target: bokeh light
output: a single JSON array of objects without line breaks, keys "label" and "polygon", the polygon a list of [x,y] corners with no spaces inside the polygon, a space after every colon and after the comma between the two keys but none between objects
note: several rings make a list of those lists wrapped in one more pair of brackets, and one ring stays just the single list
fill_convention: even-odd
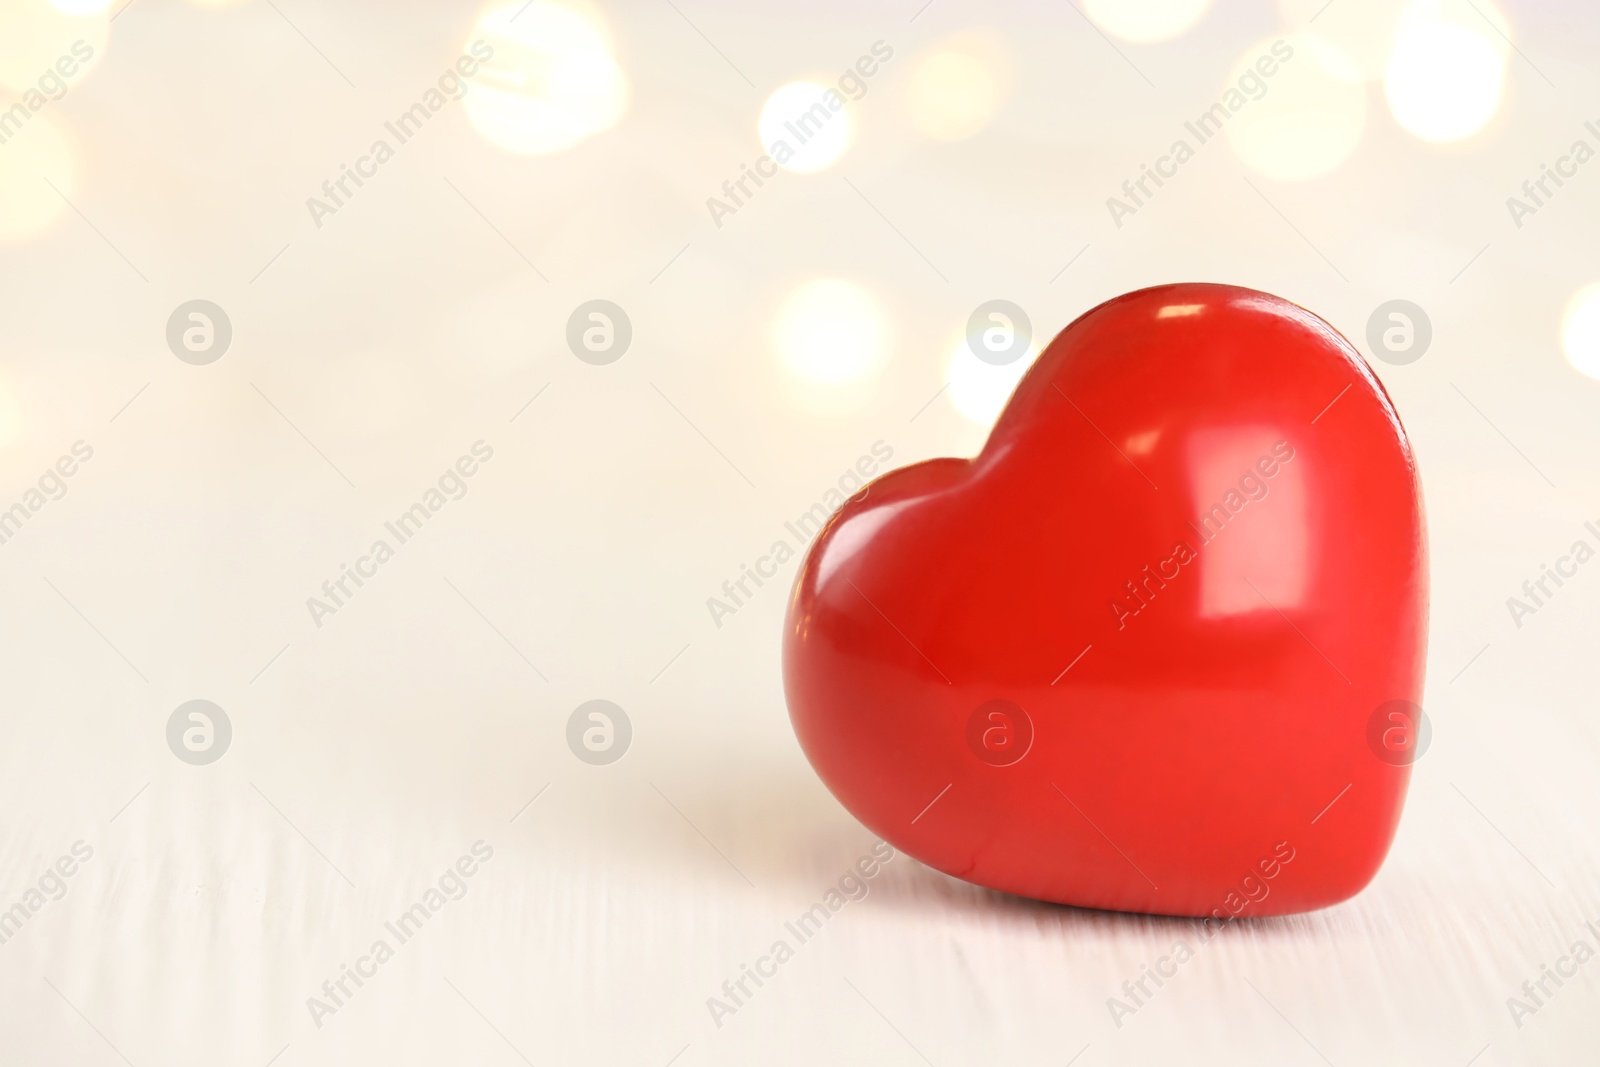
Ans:
[{"label": "bokeh light", "polygon": [[1171,39],[1191,29],[1206,12],[1211,0],[1084,0],[1084,10],[1097,26],[1114,36],[1133,43],[1147,43]]},{"label": "bokeh light", "polygon": [[806,282],[790,293],[781,306],[774,323],[774,341],[782,365],[798,377],[812,383],[836,385],[859,381],[879,369],[886,359],[889,343],[889,323],[871,294],[857,284],[833,277]]},{"label": "bokeh light", "polygon": [[1280,13],[1286,26],[1299,27],[1297,33],[1323,40],[1334,46],[1352,61],[1366,80],[1380,80],[1388,66],[1398,25],[1403,9],[1398,0],[1339,0],[1331,5],[1325,0],[1279,0]]},{"label": "bokeh light", "polygon": [[494,52],[469,82],[464,102],[470,123],[486,140],[513,153],[527,155],[556,153],[615,125],[628,103],[628,82],[613,56],[609,38],[598,16],[545,0],[515,1],[490,8],[477,22],[470,40],[482,39]]},{"label": "bokeh light", "polygon": [[[15,242],[29,238],[47,229],[69,209],[61,195],[71,196],[76,168],[72,148],[58,123],[47,112],[32,115],[18,132],[0,145],[0,243]],[[0,112],[8,108],[16,101],[0,93]],[[51,189],[52,182],[62,195]]]},{"label": "bokeh light", "polygon": [[1011,364],[995,365],[979,360],[963,337],[951,350],[947,364],[948,395],[957,412],[969,421],[985,427],[991,427],[1002,411],[1019,381],[1041,352],[1039,345],[1033,345]]},{"label": "bokeh light", "polygon": [[88,16],[110,11],[111,0],[50,0],[51,6],[68,15],[75,16]]},{"label": "bokeh light", "polygon": [[1565,355],[1574,368],[1590,378],[1600,379],[1600,282],[1579,290],[1568,302],[1563,321],[1562,342]]},{"label": "bokeh light", "polygon": [[[826,168],[838,160],[849,146],[853,135],[853,119],[841,103],[845,100],[830,86],[810,81],[798,81],[785,85],[774,91],[763,106],[758,123],[758,132],[763,149],[787,170],[799,173],[813,172]],[[830,109],[829,102],[840,102],[837,110]],[[788,151],[777,150],[779,142],[787,146]]]},{"label": "bokeh light", "polygon": [[[35,90],[47,98],[56,97],[80,84],[104,53],[109,34],[109,20],[104,3],[98,6],[85,0],[0,0],[0,86],[22,93]],[[57,65],[64,62],[73,73],[63,77]]]},{"label": "bokeh light", "polygon": [[957,48],[943,48],[932,52],[918,61],[911,74],[907,99],[912,122],[924,135],[941,140],[958,140],[973,136],[987,125],[997,106],[1000,94],[996,78],[983,58],[971,51]]},{"label": "bokeh light", "polygon": [[[1301,180],[1327,173],[1346,159],[1358,146],[1365,124],[1366,90],[1358,67],[1334,45],[1315,37],[1295,36],[1283,39],[1294,51],[1291,59],[1278,65],[1275,75],[1264,79],[1256,69],[1256,82],[1265,87],[1259,99],[1252,99],[1224,125],[1234,153],[1252,170],[1279,181]],[[1234,88],[1262,56],[1271,54],[1272,41],[1263,41],[1245,51],[1224,84]]]},{"label": "bokeh light", "polygon": [[1396,121],[1408,131],[1427,141],[1444,142],[1465,138],[1481,130],[1492,118],[1502,98],[1509,46],[1502,34],[1510,31],[1488,0],[1480,0],[1465,13],[1448,6],[1441,0],[1416,0],[1403,13],[1384,81],[1385,96]]}]

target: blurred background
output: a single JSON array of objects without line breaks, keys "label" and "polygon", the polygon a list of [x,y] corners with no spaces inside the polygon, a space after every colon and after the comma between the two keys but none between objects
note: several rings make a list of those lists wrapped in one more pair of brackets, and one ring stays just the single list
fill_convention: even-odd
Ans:
[{"label": "blurred background", "polygon": [[[1507,607],[1600,518],[1600,258],[1600,12],[1574,0],[1069,0],[1061,5],[963,0],[308,3],[304,0],[4,0],[0,10],[0,993],[2,1064],[873,1063],[1533,1064],[1593,1062],[1600,940],[1593,657],[1600,575],[1582,569],[1530,616]],[[1365,894],[1315,915],[1234,923],[1129,1018],[1106,1005],[1196,925],[1034,904],[963,885],[900,856],[728,1016],[709,1009],[874,843],[820,785],[793,741],[779,683],[778,631],[795,561],[736,603],[724,592],[863,456],[972,455],[1033,355],[1074,317],[1125,290],[1188,279],[1252,285],[1314,309],[1369,356],[1406,422],[1423,473],[1434,572],[1426,709],[1433,725],[1393,853]],[[999,299],[1019,310],[1010,363],[979,360],[965,334],[976,309]],[[420,901],[428,917],[403,940],[388,927]]]}]

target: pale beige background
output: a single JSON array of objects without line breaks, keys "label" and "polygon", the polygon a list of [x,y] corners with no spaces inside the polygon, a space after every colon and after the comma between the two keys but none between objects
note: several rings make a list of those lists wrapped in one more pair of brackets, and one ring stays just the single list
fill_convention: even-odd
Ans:
[{"label": "pale beige background", "polygon": [[[1495,117],[1472,138],[1430,145],[1395,121],[1380,82],[1387,30],[1372,4],[1219,3],[1183,36],[1150,45],[1105,36],[1072,4],[626,2],[585,10],[607,29],[628,97],[612,125],[554,154],[508,153],[452,103],[319,230],[304,204],[475,37],[472,4],[137,1],[99,31],[98,63],[45,109],[66,155],[0,149],[6,216],[37,226],[0,244],[0,506],[8,506],[80,438],[95,454],[0,554],[0,908],[9,906],[79,839],[94,855],[0,953],[0,1063],[9,1064],[914,1064],[1558,1064],[1595,1062],[1598,962],[1517,1029],[1505,1001],[1600,919],[1594,672],[1599,570],[1585,570],[1518,630],[1504,602],[1600,516],[1600,385],[1569,365],[1559,342],[1567,298],[1599,278],[1600,162],[1518,230],[1504,200],[1600,117],[1600,20],[1584,5],[1502,1],[1496,15],[1516,43]],[[1046,337],[1100,300],[1145,284],[1194,278],[1258,286],[1312,307],[1361,345],[1370,311],[1397,296],[1427,309],[1434,345],[1416,364],[1376,366],[1411,431],[1426,487],[1434,576],[1427,701],[1434,727],[1391,858],[1365,894],[1327,912],[1233,926],[1118,1029],[1105,1001],[1193,926],[1001,898],[897,858],[737,1015],[715,1026],[705,1000],[765,950],[873,841],[822,788],[794,744],[779,686],[778,628],[792,566],[718,629],[704,603],[880,439],[903,461],[975,451],[986,432],[943,393],[950,350],[972,308],[997,295],[1021,304]],[[1119,230],[1104,199],[1164,149],[1261,42],[1308,28],[1379,67],[1356,91],[1360,127],[1346,157],[1321,177],[1276,181],[1216,141]],[[704,200],[760,153],[755,122],[768,93],[799,76],[840,71],[881,38],[896,50],[851,114],[855,143],[827,170],[778,176],[719,230]],[[860,284],[890,325],[878,370],[839,389],[802,388],[775,352],[772,321],[793,287],[822,276]],[[316,629],[304,602],[480,438],[495,457],[343,610]],[[319,1029],[305,1003],[480,838],[495,850],[468,888]],[[916,65],[954,39],[986,59],[999,98],[970,137],[935,141],[912,121]],[[590,698],[615,700],[632,717],[633,749],[608,768],[581,764],[565,746],[567,715]],[[233,347],[209,367],[180,363],[163,340],[168,314],[194,297],[216,301],[232,318]],[[567,315],[595,296],[625,307],[636,336],[618,363],[590,367],[565,348]],[[166,748],[168,715],[195,697],[225,708],[235,736],[220,762],[192,768]],[[4,0],[0,41],[60,55],[40,0]],[[28,206],[52,176],[73,205]]]}]

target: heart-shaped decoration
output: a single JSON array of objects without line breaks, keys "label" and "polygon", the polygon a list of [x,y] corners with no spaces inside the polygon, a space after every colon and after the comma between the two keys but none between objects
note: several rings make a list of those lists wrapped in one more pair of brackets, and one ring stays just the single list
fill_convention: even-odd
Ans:
[{"label": "heart-shaped decoration", "polygon": [[1372,747],[1370,725],[1421,699],[1428,585],[1424,523],[1414,459],[1393,404],[1362,358],[1333,327],[1299,306],[1257,290],[1184,283],[1137,291],[1096,307],[1059,334],[1023,378],[977,458],[923,461],[880,477],[839,509],[809,549],[789,605],[784,642],[785,685],[792,721],[807,757],[834,795],[876,835],[930,866],[973,883],[1028,897],[1095,908],[1217,918],[1305,911],[1350,898],[1374,877],[1394,836],[1409,779],[1409,760]]}]

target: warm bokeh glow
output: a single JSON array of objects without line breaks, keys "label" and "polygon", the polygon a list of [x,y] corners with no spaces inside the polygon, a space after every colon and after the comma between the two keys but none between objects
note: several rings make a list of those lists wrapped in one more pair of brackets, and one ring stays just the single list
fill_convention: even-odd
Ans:
[{"label": "warm bokeh glow", "polygon": [[[47,228],[70,209],[46,179],[67,196],[72,196],[75,167],[72,149],[60,127],[49,114],[34,114],[19,131],[0,146],[0,243],[15,242],[34,236]],[[0,93],[0,112],[10,107],[15,100]]]},{"label": "warm bokeh glow", "polygon": [[1325,0],[1279,0],[1279,6],[1285,25],[1298,28],[1297,33],[1326,41],[1348,57],[1359,70],[1363,80],[1380,80],[1389,62],[1398,25],[1403,10],[1398,0],[1339,0],[1331,5]]},{"label": "warm bokeh glow", "polygon": [[1600,379],[1600,282],[1579,290],[1568,302],[1563,320],[1562,343],[1567,358],[1574,368],[1590,378]]},{"label": "warm bokeh glow", "polygon": [[785,299],[774,324],[774,340],[781,362],[792,373],[809,382],[834,385],[858,381],[878,369],[886,359],[889,342],[889,323],[873,298],[865,289],[851,282],[829,278],[803,283]]},{"label": "warm bokeh glow", "polygon": [[[80,84],[103,54],[109,34],[109,22],[105,4],[97,5],[87,0],[0,0],[0,86],[22,93],[32,90],[49,99],[63,94]],[[59,73],[63,69],[73,71],[68,77]]]},{"label": "warm bokeh glow", "polygon": [[1425,140],[1442,142],[1465,138],[1481,130],[1492,118],[1501,101],[1509,45],[1486,19],[1491,19],[1507,34],[1503,18],[1487,1],[1464,14],[1439,0],[1418,0],[1405,10],[1384,80],[1385,95],[1395,118],[1403,128]]},{"label": "warm bokeh glow", "polygon": [[763,106],[758,123],[758,132],[763,149],[787,170],[800,173],[814,172],[828,167],[841,157],[852,140],[853,122],[842,97],[832,87],[808,80],[787,84],[774,91]]},{"label": "warm bokeh glow", "polygon": [[628,102],[628,82],[612,54],[609,38],[597,16],[543,0],[525,4],[515,0],[493,7],[481,17],[468,40],[481,39],[495,51],[472,80],[463,102],[472,125],[490,142],[513,153],[529,155],[556,153],[617,123]]},{"label": "warm bokeh glow", "polygon": [[941,140],[958,140],[974,135],[987,125],[997,106],[999,95],[996,79],[983,59],[969,51],[950,48],[935,51],[922,58],[914,68],[908,89],[908,106],[913,123],[924,135]]},{"label": "warm bokeh glow", "polygon": [[1084,11],[1102,30],[1127,42],[1146,43],[1171,39],[1191,29],[1209,9],[1210,0],[1084,0]]},{"label": "warm bokeh glow", "polygon": [[991,426],[1003,410],[1017,384],[1042,350],[1035,344],[1011,364],[995,365],[979,360],[973,353],[966,340],[962,339],[952,350],[948,359],[948,394],[953,405],[964,418],[985,427]]},{"label": "warm bokeh glow", "polygon": [[111,0],[50,0],[51,6],[66,14],[74,16],[87,16],[109,11],[111,4]]},{"label": "warm bokeh glow", "polygon": [[[1279,181],[1300,180],[1327,173],[1345,160],[1357,147],[1365,125],[1366,91],[1358,67],[1335,46],[1315,37],[1295,36],[1284,40],[1295,52],[1270,78],[1257,79],[1267,87],[1259,99],[1251,99],[1225,126],[1232,149],[1252,170]],[[1260,42],[1245,51],[1224,84],[1233,88],[1261,56],[1270,54],[1271,41]]]}]

